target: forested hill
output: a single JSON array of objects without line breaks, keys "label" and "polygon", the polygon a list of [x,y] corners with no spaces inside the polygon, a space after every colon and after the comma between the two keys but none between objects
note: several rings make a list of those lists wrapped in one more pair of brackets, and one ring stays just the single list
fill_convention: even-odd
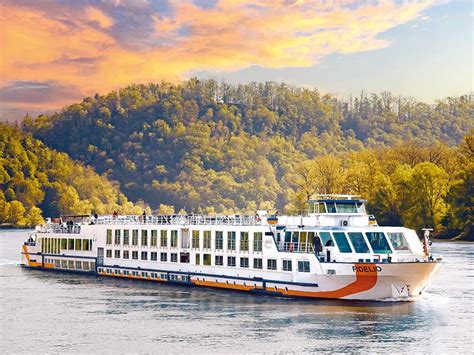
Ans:
[{"label": "forested hill", "polygon": [[16,128],[0,123],[0,224],[6,224],[22,227],[28,226],[32,227],[43,222],[43,216],[59,216],[59,214],[74,214],[89,213],[94,210],[100,213],[111,213],[115,210],[124,213],[141,213],[142,209],[127,200],[115,185],[102,176],[97,175],[94,170],[70,159],[66,154],[56,152],[48,148],[41,142],[35,139]]},{"label": "forested hill", "polygon": [[[317,91],[270,83],[233,86],[209,81],[190,80],[180,84],[165,83],[129,86],[102,96],[87,97],[81,103],[70,105],[57,115],[24,118],[23,128],[53,148],[68,153],[71,157],[92,166],[99,172],[118,182],[126,196],[133,201],[142,199],[154,208],[164,203],[189,212],[241,212],[264,208],[295,211],[301,208],[302,187],[298,177],[308,159],[333,159],[339,163],[328,161],[318,164],[326,167],[325,176],[335,181],[349,172],[348,161],[358,162],[348,156],[353,152],[378,155],[372,159],[378,160],[384,146],[412,147],[414,155],[409,167],[425,161],[433,163],[433,151],[442,150],[443,159],[455,150],[448,147],[458,145],[473,127],[474,104],[465,97],[449,98],[430,105],[387,93],[363,95],[343,103],[330,94],[322,95]],[[370,198],[373,194],[346,184],[324,187],[318,182],[317,192],[361,192]],[[375,169],[369,158],[368,167],[360,167],[368,181],[372,180]],[[398,223],[403,217],[401,211],[392,211],[393,216],[385,216],[389,223]],[[404,164],[404,153],[400,153],[395,164]],[[395,167],[389,167],[385,174],[387,180]],[[433,147],[422,153],[422,146]]]}]

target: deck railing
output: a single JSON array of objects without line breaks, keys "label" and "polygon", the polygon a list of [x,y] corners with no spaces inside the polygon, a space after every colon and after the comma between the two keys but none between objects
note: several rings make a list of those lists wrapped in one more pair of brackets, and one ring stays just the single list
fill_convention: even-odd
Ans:
[{"label": "deck railing", "polygon": [[49,233],[70,234],[80,234],[81,230],[81,226],[77,224],[72,225],[68,225],[49,223],[39,228],[39,231],[43,233]]},{"label": "deck railing", "polygon": [[282,244],[278,244],[278,250],[281,252],[288,252],[307,253],[314,253],[314,247],[312,244],[308,243],[297,243],[287,242]]},{"label": "deck railing", "polygon": [[262,224],[260,219],[253,216],[217,216],[195,215],[167,215],[145,216],[130,216],[101,216],[97,219],[90,219],[95,224],[131,224],[164,225],[230,225],[249,226],[260,225]]}]

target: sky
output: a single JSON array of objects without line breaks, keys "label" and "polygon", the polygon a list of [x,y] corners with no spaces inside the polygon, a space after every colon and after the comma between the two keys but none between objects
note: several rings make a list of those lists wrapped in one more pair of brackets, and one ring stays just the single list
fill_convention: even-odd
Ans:
[{"label": "sky", "polygon": [[0,120],[17,120],[27,113],[34,115],[58,109],[95,93],[103,94],[132,83],[145,83],[166,80],[177,82],[194,76],[233,83],[272,81],[313,88],[347,98],[351,93],[388,91],[430,103],[442,98],[470,93],[473,89],[473,26],[474,12],[471,1],[424,0],[418,1],[285,0],[0,0]]}]

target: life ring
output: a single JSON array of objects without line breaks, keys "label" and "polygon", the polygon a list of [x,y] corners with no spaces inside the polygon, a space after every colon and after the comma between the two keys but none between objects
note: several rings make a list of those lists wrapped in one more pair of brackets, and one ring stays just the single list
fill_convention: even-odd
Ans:
[{"label": "life ring", "polygon": [[294,247],[293,243],[290,243],[289,246],[289,251],[292,252],[294,251]]}]

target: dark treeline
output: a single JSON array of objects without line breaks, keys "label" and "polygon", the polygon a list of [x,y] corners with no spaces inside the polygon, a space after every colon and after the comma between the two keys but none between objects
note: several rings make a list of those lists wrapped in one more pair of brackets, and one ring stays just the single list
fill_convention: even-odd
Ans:
[{"label": "dark treeline", "polygon": [[[474,104],[467,97],[447,98],[431,105],[387,93],[357,96],[345,103],[328,94],[322,95],[316,90],[296,88],[283,84],[267,83],[232,86],[209,80],[191,79],[181,84],[166,83],[129,86],[102,96],[87,97],[81,103],[70,105],[57,115],[24,118],[23,128],[52,148],[69,154],[72,158],[94,167],[98,172],[119,183],[124,194],[132,201],[143,200],[153,208],[161,207],[162,212],[183,208],[188,212],[226,213],[249,212],[261,207],[296,213],[302,206],[302,197],[307,193],[299,180],[307,169],[312,181],[314,174],[341,182],[336,189],[324,187],[319,182],[309,189],[313,192],[335,192],[358,193],[371,200],[371,208],[385,224],[404,224],[417,228],[432,224],[439,232],[457,234],[466,228],[454,214],[456,199],[453,193],[463,182],[464,162],[453,168],[444,161],[460,162],[466,158],[471,164],[472,156],[466,157],[465,149],[473,123]],[[422,176],[435,167],[442,170],[435,173],[448,179],[443,186],[441,209],[421,214],[413,208],[419,201],[402,197],[403,184]],[[372,182],[373,188],[362,187],[364,180]],[[357,176],[360,181],[357,186],[351,181]],[[315,166],[327,166],[319,173]],[[384,186],[384,190],[374,192],[378,186]],[[443,155],[439,161],[431,155]],[[340,171],[330,170],[339,165]]]}]

